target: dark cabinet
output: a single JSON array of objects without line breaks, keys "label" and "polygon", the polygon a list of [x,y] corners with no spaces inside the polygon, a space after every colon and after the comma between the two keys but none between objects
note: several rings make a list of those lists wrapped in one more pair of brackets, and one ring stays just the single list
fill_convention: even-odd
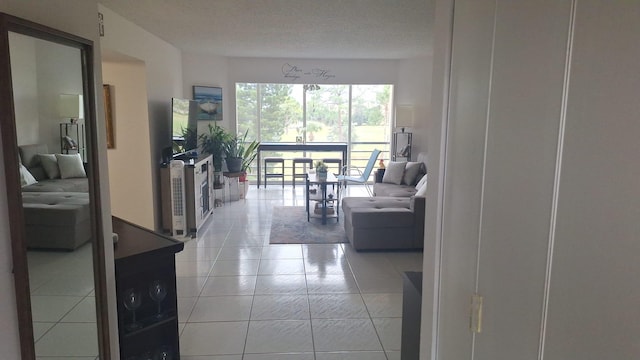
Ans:
[{"label": "dark cabinet", "polygon": [[178,322],[175,265],[175,253],[182,251],[184,244],[181,242],[115,217],[113,217],[113,231],[118,234],[119,239],[114,248],[120,353],[122,359],[143,356],[161,358],[163,352],[169,354],[175,359],[179,358]]},{"label": "dark cabinet", "polygon": [[422,297],[422,272],[403,272],[403,297],[402,320],[401,351],[401,360],[419,360],[420,346],[421,313]]}]

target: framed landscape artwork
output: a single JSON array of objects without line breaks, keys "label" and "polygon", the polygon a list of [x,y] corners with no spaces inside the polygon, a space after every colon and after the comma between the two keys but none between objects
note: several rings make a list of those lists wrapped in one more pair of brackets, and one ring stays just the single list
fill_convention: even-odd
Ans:
[{"label": "framed landscape artwork", "polygon": [[223,120],[222,95],[222,88],[218,87],[198,86],[193,86],[193,99],[198,102],[198,109],[197,120],[208,120],[219,121]]}]

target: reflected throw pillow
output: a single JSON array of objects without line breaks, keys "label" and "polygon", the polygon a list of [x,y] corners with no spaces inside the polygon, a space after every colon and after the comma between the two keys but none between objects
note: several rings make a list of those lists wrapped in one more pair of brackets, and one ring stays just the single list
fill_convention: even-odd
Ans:
[{"label": "reflected throw pillow", "polygon": [[20,164],[20,175],[21,185],[24,186],[30,185],[38,182],[23,164]]},{"label": "reflected throw pillow", "polygon": [[61,177],[62,179],[73,178],[82,178],[86,177],[86,174],[80,154],[55,154],[60,170]]},{"label": "reflected throw pillow", "polygon": [[390,183],[400,185],[402,182],[405,169],[407,162],[395,162],[391,161],[387,166],[382,180],[383,183]]},{"label": "reflected throw pillow", "polygon": [[49,179],[55,179],[60,177],[60,172],[55,154],[38,154],[38,158],[40,159],[41,164],[44,169],[46,174]]}]

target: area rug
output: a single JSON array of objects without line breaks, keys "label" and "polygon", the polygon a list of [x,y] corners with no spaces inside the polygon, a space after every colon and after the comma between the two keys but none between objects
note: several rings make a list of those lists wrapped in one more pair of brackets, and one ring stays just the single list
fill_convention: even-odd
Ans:
[{"label": "area rug", "polygon": [[305,207],[283,206],[274,206],[273,212],[269,243],[272,244],[317,244],[344,243],[348,242],[343,226],[342,211],[339,217],[340,221],[337,223],[335,218],[329,218],[326,225],[322,225],[320,218],[313,218],[308,223]]}]

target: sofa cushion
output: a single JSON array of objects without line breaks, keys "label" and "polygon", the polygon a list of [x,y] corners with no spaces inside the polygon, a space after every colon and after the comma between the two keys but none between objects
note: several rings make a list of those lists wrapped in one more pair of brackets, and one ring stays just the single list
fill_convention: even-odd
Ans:
[{"label": "sofa cushion", "polygon": [[383,183],[375,183],[373,187],[373,192],[376,198],[381,196],[386,197],[397,197],[406,198],[414,195],[417,191],[415,187],[410,185],[399,185]]},{"label": "sofa cushion", "polygon": [[373,208],[371,207],[380,208],[410,208],[410,199],[407,197],[402,198],[398,197],[344,197],[342,203],[343,207],[354,208]]},{"label": "sofa cushion", "polygon": [[414,225],[414,217],[413,213],[410,209],[402,208],[357,208],[351,210],[350,215],[351,223],[354,228],[380,228],[409,227]]},{"label": "sofa cushion", "polygon": [[382,180],[383,183],[387,183],[401,185],[406,165],[406,162],[395,162],[391,161],[387,166]]},{"label": "sofa cushion", "polygon": [[39,181],[47,179],[44,169],[42,167],[38,154],[48,153],[48,149],[46,145],[42,144],[34,144],[30,145],[21,145],[18,147],[19,151],[19,156],[21,161],[33,176]]},{"label": "sofa cushion", "polygon": [[22,186],[26,186],[37,183],[37,181],[33,176],[27,169],[23,164],[19,164],[20,172],[21,187]]},{"label": "sofa cushion", "polygon": [[33,144],[29,145],[22,145],[18,146],[19,151],[19,155],[22,162],[28,169],[33,167],[40,166],[40,160],[37,154],[43,154],[48,153],[48,149],[46,145],[42,144]]},{"label": "sofa cushion", "polygon": [[28,226],[33,224],[58,226],[73,225],[89,219],[90,214],[89,207],[89,197],[88,193],[56,192],[36,193],[23,193],[23,204],[25,215],[25,222]]},{"label": "sofa cushion", "polygon": [[72,178],[70,179],[59,179],[43,180],[31,185],[25,186],[21,189],[23,193],[28,192],[88,192],[89,189],[88,184],[88,178]]},{"label": "sofa cushion", "polygon": [[82,178],[86,177],[86,175],[83,164],[80,154],[55,154],[62,179],[75,178]]},{"label": "sofa cushion", "polygon": [[421,173],[424,173],[423,169],[424,165],[420,162],[407,162],[405,168],[402,183],[408,185],[414,185],[417,183],[418,177]]},{"label": "sofa cushion", "polygon": [[60,178],[60,172],[55,154],[37,154],[48,178],[53,179]]},{"label": "sofa cushion", "polygon": [[345,217],[349,217],[352,225],[357,228],[405,227],[414,225],[414,217],[413,212],[410,208],[410,198],[380,197],[367,198],[365,197],[348,197],[343,199],[342,205]]}]

